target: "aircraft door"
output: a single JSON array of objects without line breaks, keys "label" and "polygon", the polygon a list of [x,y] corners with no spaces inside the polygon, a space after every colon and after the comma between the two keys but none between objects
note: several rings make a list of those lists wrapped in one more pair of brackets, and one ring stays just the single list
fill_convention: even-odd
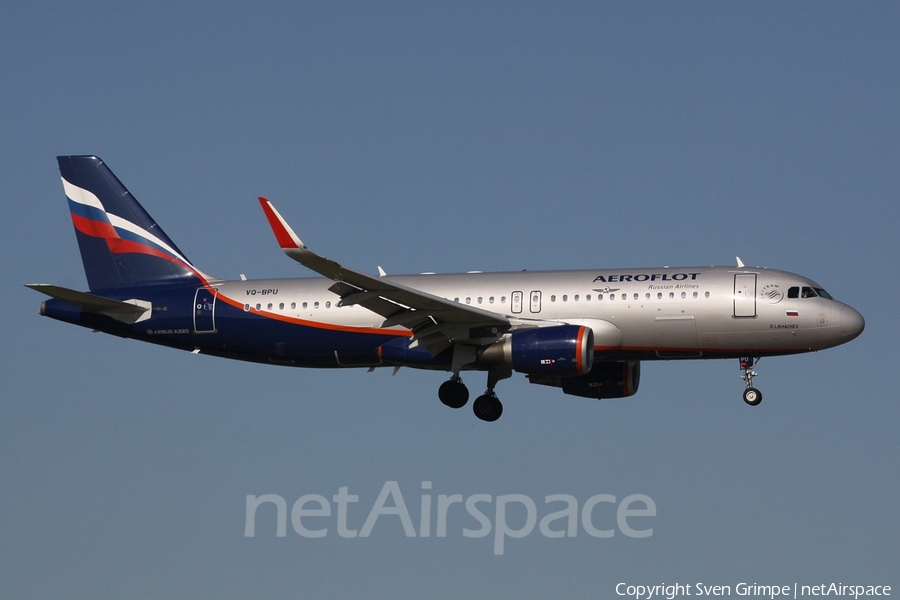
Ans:
[{"label": "aircraft door", "polygon": [[511,295],[511,312],[514,314],[518,314],[522,312],[523,296],[523,291],[514,291]]},{"label": "aircraft door", "polygon": [[541,291],[532,291],[530,295],[530,313],[539,313],[541,309]]},{"label": "aircraft door", "polygon": [[753,274],[735,274],[734,279],[734,293],[733,297],[734,307],[734,317],[756,317],[756,292],[757,274]]},{"label": "aircraft door", "polygon": [[193,310],[194,333],[212,333],[216,332],[214,312],[217,290],[210,291],[206,288],[198,288],[195,294]]}]

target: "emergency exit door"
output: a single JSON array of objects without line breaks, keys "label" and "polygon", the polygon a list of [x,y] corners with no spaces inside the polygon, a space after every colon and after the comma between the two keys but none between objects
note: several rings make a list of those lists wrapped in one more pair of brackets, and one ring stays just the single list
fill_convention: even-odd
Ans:
[{"label": "emergency exit door", "polygon": [[541,291],[532,291],[530,295],[530,313],[539,313],[541,310]]}]

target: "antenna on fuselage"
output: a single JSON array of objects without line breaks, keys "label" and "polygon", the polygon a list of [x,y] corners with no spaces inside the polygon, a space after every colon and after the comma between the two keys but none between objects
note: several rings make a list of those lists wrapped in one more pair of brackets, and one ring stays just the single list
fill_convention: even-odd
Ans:
[{"label": "antenna on fuselage", "polygon": [[744,268],[745,266],[743,262],[740,258],[741,257],[736,257],[737,267],[738,268]]}]

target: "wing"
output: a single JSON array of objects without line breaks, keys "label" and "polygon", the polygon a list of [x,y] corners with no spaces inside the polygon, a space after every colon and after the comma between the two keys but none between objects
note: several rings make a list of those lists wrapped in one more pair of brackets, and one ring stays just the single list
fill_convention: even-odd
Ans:
[{"label": "wing", "polygon": [[455,342],[485,343],[489,339],[495,339],[511,328],[510,320],[499,314],[456,302],[390,281],[388,277],[376,277],[345,267],[334,261],[318,255],[308,249],[267,199],[260,197],[259,201],[280,246],[287,255],[313,271],[336,282],[328,289],[341,297],[340,306],[360,305],[383,317],[382,327],[402,326],[412,330],[414,339],[410,347],[423,346],[434,356]]}]

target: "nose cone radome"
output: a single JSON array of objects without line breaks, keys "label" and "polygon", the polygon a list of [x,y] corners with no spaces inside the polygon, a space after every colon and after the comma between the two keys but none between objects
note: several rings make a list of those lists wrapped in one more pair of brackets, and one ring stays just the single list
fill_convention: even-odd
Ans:
[{"label": "nose cone radome", "polygon": [[842,342],[848,342],[859,336],[865,328],[865,321],[861,314],[850,306],[843,305],[841,311],[841,330]]}]

